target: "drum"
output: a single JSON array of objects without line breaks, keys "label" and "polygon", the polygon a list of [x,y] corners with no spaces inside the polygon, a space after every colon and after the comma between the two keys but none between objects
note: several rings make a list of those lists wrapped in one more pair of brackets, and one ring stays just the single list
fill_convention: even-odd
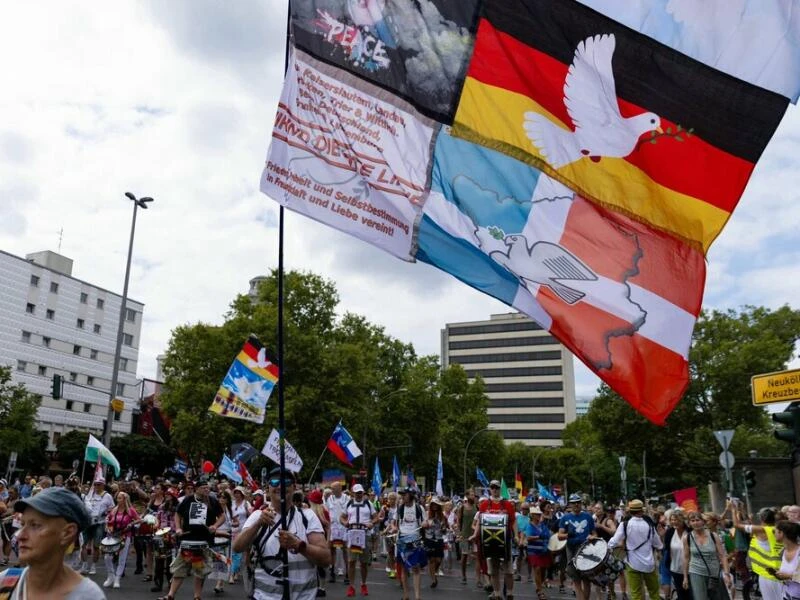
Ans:
[{"label": "drum", "polygon": [[563,540],[559,539],[558,534],[555,533],[550,536],[548,543],[548,550],[552,553],[559,553],[565,548],[567,541],[566,539]]},{"label": "drum", "polygon": [[481,547],[484,558],[503,559],[507,558],[508,554],[507,550],[508,546],[507,541],[507,515],[498,513],[482,513],[480,516],[480,535]]},{"label": "drum", "polygon": [[167,551],[171,549],[173,544],[172,539],[171,528],[166,527],[156,531],[152,539],[153,547],[157,555],[162,556],[166,555]]},{"label": "drum", "polygon": [[607,542],[600,538],[596,538],[585,541],[573,557],[573,565],[575,569],[582,578],[591,579],[601,574],[606,566],[606,561],[609,554]]},{"label": "drum", "polygon": [[156,528],[157,524],[157,520],[155,516],[151,514],[147,514],[142,520],[142,522],[137,525],[136,533],[135,535],[139,537],[147,537],[152,536]]},{"label": "drum", "polygon": [[228,573],[231,562],[229,553],[230,537],[216,536],[211,547],[212,559],[212,571],[208,576],[209,579],[216,580],[226,580],[228,577]]},{"label": "drum", "polygon": [[182,540],[179,547],[182,554],[184,553],[193,556],[204,556],[205,552],[208,548],[208,543],[204,541]]},{"label": "drum", "polygon": [[121,549],[122,543],[121,539],[110,536],[106,536],[106,537],[102,539],[100,545],[100,549],[101,553],[106,554],[113,554],[117,552]]}]

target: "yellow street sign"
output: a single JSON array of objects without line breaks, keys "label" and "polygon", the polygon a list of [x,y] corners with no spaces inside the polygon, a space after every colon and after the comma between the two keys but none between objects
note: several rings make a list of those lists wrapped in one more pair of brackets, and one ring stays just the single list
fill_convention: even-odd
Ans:
[{"label": "yellow street sign", "polygon": [[800,369],[756,375],[751,377],[752,399],[754,405],[762,405],[800,400]]},{"label": "yellow street sign", "polygon": [[116,398],[111,401],[111,406],[114,411],[118,413],[123,411],[124,407],[124,401],[118,398]]}]

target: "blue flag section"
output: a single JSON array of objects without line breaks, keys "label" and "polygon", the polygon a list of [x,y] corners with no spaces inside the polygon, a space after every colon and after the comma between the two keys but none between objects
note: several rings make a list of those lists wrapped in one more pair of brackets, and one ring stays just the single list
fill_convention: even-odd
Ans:
[{"label": "blue flag section", "polygon": [[401,478],[401,473],[399,465],[396,456],[394,456],[393,459],[392,482],[392,485],[395,492],[398,490],[400,484]]},{"label": "blue flag section", "polygon": [[555,502],[557,498],[552,494],[548,488],[538,481],[536,484],[539,494],[539,496],[548,500]]},{"label": "blue flag section", "polygon": [[376,456],[373,475],[372,482],[372,488],[378,498],[380,498],[382,488],[383,484],[381,477],[378,459]]},{"label": "blue flag section", "polygon": [[489,481],[485,474],[483,472],[479,467],[476,467],[476,475],[478,480],[484,488],[489,486]]},{"label": "blue flag section", "polygon": [[243,479],[238,469],[238,463],[231,459],[227,455],[223,454],[221,462],[218,468],[219,473],[225,476],[230,480],[236,483],[242,483]]},{"label": "blue flag section", "polygon": [[414,476],[412,468],[409,467],[407,474],[407,486],[416,490],[418,490],[418,487],[415,479]]}]

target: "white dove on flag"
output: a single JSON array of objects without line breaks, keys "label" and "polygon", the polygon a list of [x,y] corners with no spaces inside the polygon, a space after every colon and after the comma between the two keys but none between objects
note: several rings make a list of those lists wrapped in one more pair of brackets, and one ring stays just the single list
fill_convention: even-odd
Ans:
[{"label": "white dove on flag", "polygon": [[248,359],[248,367],[266,368],[273,363],[267,359],[266,353],[266,349],[263,347],[259,349],[257,356],[257,360],[255,361],[249,358]]},{"label": "white dove on flag", "polygon": [[626,118],[620,113],[612,64],[615,47],[615,36],[611,34],[592,36],[579,43],[565,81],[564,90],[564,100],[567,111],[575,127],[574,132],[557,125],[545,116],[534,112],[525,112],[523,126],[528,138],[553,168],[558,168],[588,156],[594,163],[605,157],[623,158],[629,155],[635,148],[641,135],[650,131],[661,132],[659,115],[649,112]]},{"label": "white dove on flag", "polygon": [[561,246],[550,242],[540,241],[529,247],[525,235],[514,234],[505,236],[504,240],[508,249],[506,253],[495,251],[490,252],[490,257],[506,268],[530,288],[530,284],[537,284],[547,286],[567,304],[574,304],[584,297],[585,293],[563,283],[573,281],[597,281],[597,275],[578,258]]}]

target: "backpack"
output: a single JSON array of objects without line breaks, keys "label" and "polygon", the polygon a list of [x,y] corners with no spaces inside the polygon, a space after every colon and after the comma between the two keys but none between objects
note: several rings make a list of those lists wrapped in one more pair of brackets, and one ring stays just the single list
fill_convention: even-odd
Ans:
[{"label": "backpack", "polygon": [[[423,511],[419,503],[415,503],[416,515],[418,522],[422,522],[424,519]],[[397,509],[397,518],[398,522],[403,520],[404,514],[405,504],[401,504]]]},{"label": "backpack", "polygon": [[[279,558],[276,556],[266,556],[262,554],[262,547],[264,543],[280,526],[280,519],[269,528],[262,526],[252,544],[248,555],[244,561],[245,566],[244,571],[243,582],[246,598],[253,598],[255,583],[255,569],[259,566],[268,573],[271,569],[266,564],[267,560]],[[296,509],[292,506],[287,516],[286,523],[290,524],[293,522]],[[304,531],[308,529],[308,519],[301,508],[300,513]]]},{"label": "backpack", "polygon": [[[375,509],[371,502],[367,500],[357,503],[351,499],[346,505],[346,510],[354,506],[360,508],[367,506],[369,510],[370,520],[375,512]],[[356,524],[360,524],[360,516],[361,512],[359,509],[356,513]]]}]

